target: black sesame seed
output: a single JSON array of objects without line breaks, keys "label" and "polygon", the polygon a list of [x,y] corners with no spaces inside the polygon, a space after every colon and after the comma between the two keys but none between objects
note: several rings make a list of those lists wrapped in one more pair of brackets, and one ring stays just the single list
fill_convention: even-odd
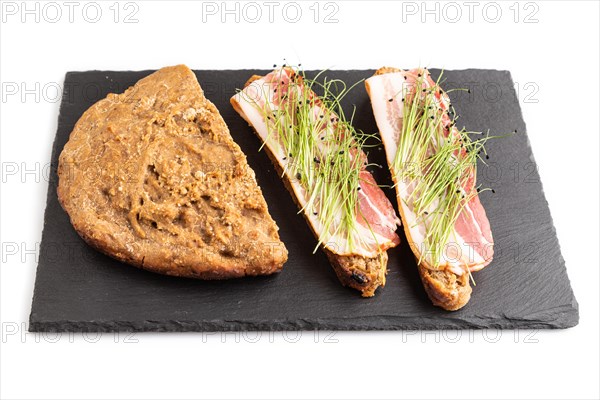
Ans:
[{"label": "black sesame seed", "polygon": [[393,98],[391,98],[387,101],[392,102],[393,100]]},{"label": "black sesame seed", "polygon": [[278,66],[275,64],[273,64],[273,68],[276,68]]},{"label": "black sesame seed", "polygon": [[319,214],[317,212],[313,212],[313,216],[314,214],[315,216]]},{"label": "black sesame seed", "polygon": [[361,189],[361,187],[357,187],[357,191],[360,191]]},{"label": "black sesame seed", "polygon": [[486,154],[486,159],[489,159],[490,158],[489,155]]},{"label": "black sesame seed", "polygon": [[292,157],[292,153],[289,153],[288,156],[291,157]]},{"label": "black sesame seed", "polygon": [[344,151],[342,150],[340,151],[339,152],[340,155],[344,154]]},{"label": "black sesame seed", "polygon": [[301,179],[301,175],[302,174],[298,173],[297,172],[296,177],[299,181]]},{"label": "black sesame seed", "polygon": [[490,190],[493,191],[491,192],[495,194],[496,193],[494,189]]}]

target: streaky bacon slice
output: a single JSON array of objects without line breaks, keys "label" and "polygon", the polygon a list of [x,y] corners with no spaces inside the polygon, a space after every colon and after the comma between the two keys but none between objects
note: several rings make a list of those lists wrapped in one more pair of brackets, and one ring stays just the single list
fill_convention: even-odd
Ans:
[{"label": "streaky bacon slice", "polygon": [[[283,145],[273,134],[277,121],[275,115],[278,110],[291,110],[300,102],[307,102],[311,108],[310,117],[312,122],[317,121],[325,115],[332,121],[320,130],[311,133],[320,139],[327,136],[344,134],[335,128],[339,118],[334,111],[325,109],[323,103],[313,91],[304,90],[303,77],[295,72],[292,68],[286,67],[275,70],[263,77],[256,78],[232,98],[231,102],[236,110],[255,130],[276,161],[287,176],[297,201],[314,233],[328,250],[339,255],[357,255],[365,257],[375,257],[381,252],[399,244],[400,240],[395,231],[400,222],[391,203],[377,184],[371,173],[366,168],[366,154],[361,150],[353,154],[344,154],[362,165],[359,175],[359,185],[355,212],[357,225],[353,232],[341,232],[335,228],[340,226],[341,210],[328,232],[319,217],[319,209],[308,209],[309,198],[307,189],[301,185],[295,177],[290,175],[290,163],[295,161],[287,154]],[[328,150],[324,140],[317,140],[319,150],[325,154]],[[352,235],[354,245],[349,245],[348,235]],[[318,207],[319,201],[310,203]]]},{"label": "streaky bacon slice", "polygon": [[[379,73],[366,80],[365,84],[370,97],[375,117],[385,149],[388,162],[396,188],[399,207],[406,233],[412,249],[419,260],[423,256],[430,268],[447,269],[458,275],[482,269],[493,260],[493,239],[489,222],[484,209],[476,193],[465,201],[455,223],[449,241],[441,246],[451,251],[443,251],[439,265],[433,265],[426,252],[427,248],[425,241],[427,231],[423,224],[418,222],[420,216],[416,215],[409,199],[414,186],[398,180],[394,173],[393,168],[403,124],[404,101],[389,101],[404,93],[408,96],[414,95],[417,79],[421,79],[421,84],[424,89],[430,88],[436,85],[426,69],[399,70],[386,67]],[[446,112],[451,104],[447,94],[441,90],[434,93],[439,109],[443,112],[442,123],[445,136],[459,134]],[[469,175],[463,187],[464,193],[472,193],[475,189],[476,180],[474,167],[468,171]]]}]

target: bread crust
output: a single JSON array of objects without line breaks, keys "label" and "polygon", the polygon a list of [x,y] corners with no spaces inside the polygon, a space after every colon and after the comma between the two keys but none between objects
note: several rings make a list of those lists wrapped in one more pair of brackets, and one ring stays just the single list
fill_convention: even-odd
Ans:
[{"label": "bread crust", "polygon": [[[374,296],[377,288],[385,286],[387,270],[388,254],[384,251],[372,258],[358,255],[346,256],[333,253],[322,245],[322,248],[342,285],[358,290],[363,297],[370,297]],[[283,170],[276,158],[267,146],[263,147],[278,174],[283,177],[284,185],[289,192],[297,206],[302,207],[298,203],[289,178],[283,174]],[[263,76],[253,75],[246,82],[244,87],[246,87]],[[233,98],[231,104],[241,116],[245,116],[242,111],[237,105]],[[260,139],[260,137],[250,123],[253,133]],[[303,213],[305,219],[312,230],[312,226],[308,221],[306,215]],[[318,235],[313,231],[316,237]]]},{"label": "bread crust", "polygon": [[141,80],[121,95],[110,94],[89,108],[78,121],[59,158],[57,196],[79,235],[92,247],[116,259],[140,268],[167,275],[204,279],[223,279],[270,274],[280,271],[287,258],[287,250],[279,238],[277,226],[269,214],[266,202],[242,151],[232,138],[226,125],[215,106],[205,98],[193,72],[184,65],[164,68]]}]

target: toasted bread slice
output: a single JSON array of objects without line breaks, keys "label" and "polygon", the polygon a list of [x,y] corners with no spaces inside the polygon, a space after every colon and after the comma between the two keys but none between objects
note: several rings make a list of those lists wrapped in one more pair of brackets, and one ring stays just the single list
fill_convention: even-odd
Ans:
[{"label": "toasted bread slice", "polygon": [[266,202],[243,152],[233,140],[225,123],[215,106],[206,98],[193,72],[184,65],[162,69],[141,80],[121,94],[111,94],[88,109],[77,123],[60,156],[58,196],[75,229],[87,243],[110,256],[135,266],[163,274],[204,279],[222,279],[279,272],[287,259],[287,250],[279,238],[277,226],[269,214]]},{"label": "toasted bread slice", "polygon": [[[363,297],[373,297],[377,288],[385,286],[387,270],[388,254],[384,251],[374,257],[365,257],[358,255],[353,255],[349,256],[336,254],[322,246],[322,248],[334,270],[335,273],[342,285],[358,290]],[[287,175],[283,174],[283,169],[267,145],[262,149],[265,150],[278,174],[283,177],[284,184],[290,193],[293,199],[297,202],[292,185]],[[245,82],[244,88],[263,77],[257,75],[253,75]],[[232,99],[231,104],[242,117],[246,118],[244,112],[240,109],[238,104]],[[260,138],[260,137],[254,128],[254,133]],[[252,126],[249,120],[246,121]],[[310,222],[308,225],[312,228]],[[312,232],[318,236],[316,232]],[[303,214],[306,220],[306,215]]]},{"label": "toasted bread slice", "polygon": [[[460,276],[449,270],[439,270],[432,267],[423,259],[419,262],[422,257],[420,252],[417,246],[410,246],[413,252],[417,261],[419,274],[427,294],[433,304],[450,311],[458,310],[468,303],[472,290],[469,280],[469,274],[465,273]],[[398,207],[403,224],[405,234],[409,243],[416,243],[412,238],[407,220],[402,207]],[[399,68],[389,67],[382,67],[375,72],[375,76],[388,73],[399,72]],[[369,85],[367,84],[366,88],[369,93]],[[399,197],[398,201],[400,205],[401,200]]]}]

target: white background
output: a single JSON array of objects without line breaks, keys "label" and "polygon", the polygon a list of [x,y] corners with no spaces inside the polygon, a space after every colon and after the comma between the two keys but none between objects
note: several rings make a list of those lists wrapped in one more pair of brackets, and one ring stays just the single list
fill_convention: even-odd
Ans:
[{"label": "white background", "polygon": [[[240,7],[240,22],[234,22],[235,15],[203,14],[202,2],[135,1],[133,6],[120,5],[116,23],[113,2],[98,2],[103,14],[96,24],[94,9],[76,6],[70,23],[67,4],[56,2],[63,15],[55,24],[56,10],[38,2],[39,15],[23,15],[22,3],[4,2],[1,31],[1,158],[2,162],[1,219],[2,260],[1,275],[1,398],[129,398],[260,397],[324,397],[599,398],[599,274],[598,269],[599,6],[597,2],[498,2],[483,11],[485,3],[476,4],[470,21],[468,4],[458,1],[451,8],[443,3],[337,2],[336,22],[325,23],[324,3],[316,23],[310,2],[301,4],[302,16],[298,23],[285,21],[294,17],[293,9],[282,15],[283,2],[274,9],[273,22],[269,22],[268,6],[258,1],[264,15],[257,24],[243,20],[255,18],[254,9]],[[65,71],[96,69],[153,69],[182,62],[195,69],[220,68],[270,68],[274,63],[281,64],[284,57],[309,69],[376,68],[386,64],[400,67],[489,68],[510,70],[518,87],[524,116],[575,294],[580,304],[581,322],[575,328],[559,331],[517,332],[477,332],[407,333],[341,333],[315,338],[314,333],[261,335],[143,334],[127,336],[36,335],[26,333],[36,267],[35,255],[27,253],[40,241],[47,186],[44,175],[57,125],[59,102],[52,88],[63,83]],[[22,98],[21,85],[34,90],[37,82],[41,89]],[[38,164],[41,172],[21,176],[22,168],[34,169]],[[134,10],[137,23],[124,23],[125,16]],[[17,243],[18,252],[6,251],[5,245]],[[423,6],[440,12],[423,15]],[[503,13],[494,24],[496,7]],[[9,173],[16,164],[20,169],[15,175]],[[463,16],[455,23],[457,8]],[[19,92],[11,95],[16,83]]]}]

